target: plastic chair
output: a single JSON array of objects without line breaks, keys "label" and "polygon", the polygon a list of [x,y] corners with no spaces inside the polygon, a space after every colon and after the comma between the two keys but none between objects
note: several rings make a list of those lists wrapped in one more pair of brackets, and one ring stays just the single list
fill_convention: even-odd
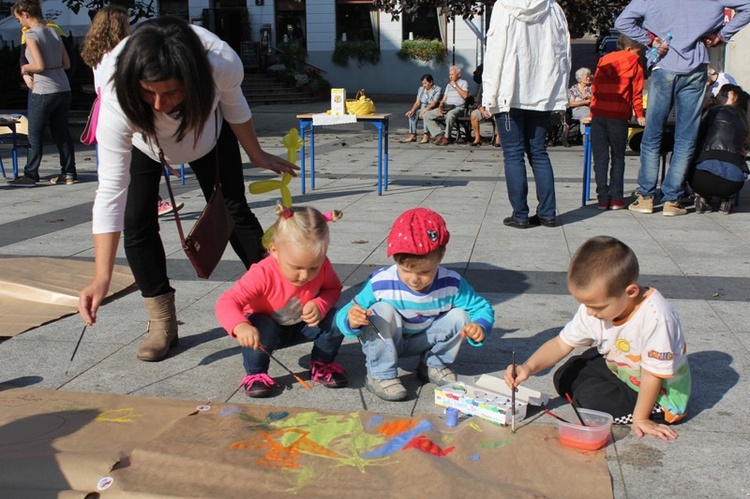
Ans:
[{"label": "plastic chair", "polygon": [[[185,165],[184,163],[180,165],[180,179],[181,185],[185,186]],[[168,177],[172,174],[165,168]]]}]

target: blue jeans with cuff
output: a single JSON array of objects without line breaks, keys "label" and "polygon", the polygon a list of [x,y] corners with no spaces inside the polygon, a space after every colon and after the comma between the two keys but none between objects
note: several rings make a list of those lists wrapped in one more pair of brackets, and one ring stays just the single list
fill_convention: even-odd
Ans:
[{"label": "blue jeans with cuff", "polygon": [[374,313],[368,318],[380,331],[381,336],[370,326],[363,328],[359,338],[366,361],[367,374],[374,379],[391,379],[397,377],[398,361],[400,357],[420,355],[424,363],[429,367],[442,368],[454,363],[462,343],[462,339],[460,333],[464,325],[470,322],[468,314],[462,309],[454,308],[436,318],[426,331],[415,334],[404,334],[402,317],[392,305],[384,302],[377,302],[370,309]]},{"label": "blue jeans with cuff", "polygon": [[641,164],[638,176],[637,194],[646,197],[655,197],[660,164],[662,138],[670,111],[675,108],[675,122],[674,149],[667,173],[661,187],[662,201],[677,201],[684,193],[684,184],[696,145],[696,140],[700,122],[701,107],[706,86],[707,74],[705,65],[701,65],[690,74],[678,75],[657,68],[651,74],[649,81],[648,104],[646,114],[646,123],[641,144]]},{"label": "blue jeans with cuff", "polygon": [[528,155],[536,186],[538,204],[536,213],[541,219],[552,220],[556,219],[556,202],[553,171],[546,147],[546,138],[551,112],[526,110],[511,108],[508,112],[500,113],[495,116],[497,128],[503,146],[504,170],[508,195],[513,211],[513,218],[519,222],[526,222],[529,218],[529,208],[527,203],[528,189],[528,181],[524,154]]},{"label": "blue jeans with cuff", "polygon": [[76,178],[77,174],[75,162],[74,145],[68,129],[69,111],[72,98],[71,91],[46,94],[31,94],[28,112],[28,141],[29,145],[27,163],[24,169],[24,176],[36,181],[40,180],[39,169],[43,155],[43,139],[45,125],[49,125],[50,134],[57,147],[60,157],[61,173],[69,178]]}]

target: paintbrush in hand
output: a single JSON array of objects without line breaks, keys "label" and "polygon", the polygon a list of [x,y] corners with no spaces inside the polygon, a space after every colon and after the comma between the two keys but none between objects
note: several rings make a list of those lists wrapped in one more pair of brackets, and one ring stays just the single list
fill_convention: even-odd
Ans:
[{"label": "paintbrush in hand", "polygon": [[309,390],[313,390],[311,386],[287,367],[270,353],[261,345],[259,345],[259,349],[266,354],[279,365],[296,379],[302,385]]},{"label": "paintbrush in hand", "polygon": [[84,325],[77,342],[71,357],[69,363],[65,372],[65,375],[67,375],[71,368],[73,363],[74,358],[81,343],[82,339],[87,327],[89,324],[88,323],[84,323]]},{"label": "paintbrush in hand", "polygon": [[512,378],[513,382],[511,398],[512,412],[511,418],[512,424],[512,433],[515,433],[516,413],[516,404],[515,399],[516,389],[515,384],[516,376],[516,372],[515,353],[513,350],[512,355]]}]

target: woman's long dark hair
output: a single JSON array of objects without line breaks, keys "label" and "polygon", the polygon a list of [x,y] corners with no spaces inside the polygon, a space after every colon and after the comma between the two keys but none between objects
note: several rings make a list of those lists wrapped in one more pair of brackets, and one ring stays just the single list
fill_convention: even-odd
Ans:
[{"label": "woman's long dark hair", "polygon": [[151,83],[175,79],[184,86],[184,100],[176,109],[182,122],[174,135],[178,141],[182,140],[188,131],[194,130],[199,137],[212,111],[215,92],[212,71],[205,49],[198,36],[185,21],[170,17],[161,17],[144,22],[136,28],[118,57],[113,80],[119,103],[129,121],[150,140],[156,137],[153,108],[141,98],[141,81]]}]

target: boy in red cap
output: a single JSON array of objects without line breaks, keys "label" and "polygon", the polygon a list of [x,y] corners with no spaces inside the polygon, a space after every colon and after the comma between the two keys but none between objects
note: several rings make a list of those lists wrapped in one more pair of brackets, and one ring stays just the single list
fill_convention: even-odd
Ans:
[{"label": "boy in red cap", "polygon": [[474,346],[481,346],[492,328],[494,321],[494,310],[489,302],[476,294],[474,290],[458,273],[440,266],[450,236],[444,220],[437,212],[424,208],[415,208],[402,213],[394,223],[388,237],[387,257],[394,257],[395,264],[381,269],[373,273],[353,300],[336,314],[336,326],[348,338],[359,337],[366,360],[367,373],[366,388],[384,400],[404,400],[408,395],[397,374],[399,356],[421,355],[416,375],[422,380],[438,384],[456,381],[456,376],[450,366],[455,360],[464,337]]}]

